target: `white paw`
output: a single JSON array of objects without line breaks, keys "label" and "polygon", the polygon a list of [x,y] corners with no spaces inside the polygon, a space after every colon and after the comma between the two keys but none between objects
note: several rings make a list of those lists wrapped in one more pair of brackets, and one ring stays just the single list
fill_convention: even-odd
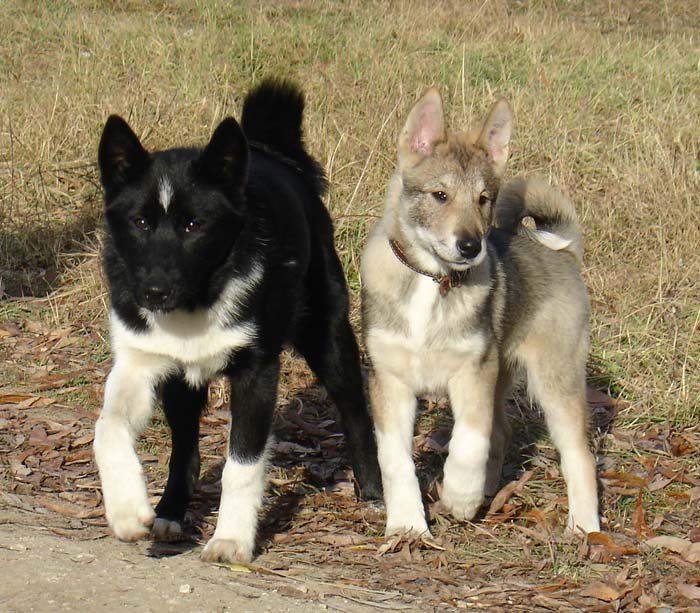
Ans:
[{"label": "white paw", "polygon": [[156,517],[156,518],[151,529],[151,536],[154,540],[161,541],[175,541],[182,540],[182,528],[180,522]]},{"label": "white paw", "polygon": [[590,512],[590,513],[574,515],[570,513],[567,519],[566,532],[569,534],[580,536],[592,532],[600,532],[600,524],[597,512]]},{"label": "white paw", "polygon": [[474,517],[484,501],[484,495],[482,491],[465,491],[449,487],[445,483],[441,497],[441,503],[453,517],[459,520],[470,520]]},{"label": "white paw", "polygon": [[428,528],[426,520],[423,514],[416,514],[410,515],[406,514],[401,516],[388,517],[385,534],[388,537],[397,534],[403,534],[414,537],[419,536],[424,536],[429,538],[432,536]]},{"label": "white paw", "polygon": [[253,556],[253,544],[247,545],[231,539],[219,539],[213,538],[206,545],[202,553],[202,560],[206,562],[219,563],[247,563],[251,561]]},{"label": "white paw", "polygon": [[155,514],[150,505],[148,503],[135,507],[128,507],[124,506],[120,509],[106,512],[108,522],[118,539],[125,541],[135,541],[146,537],[150,533],[150,528],[154,521]]}]

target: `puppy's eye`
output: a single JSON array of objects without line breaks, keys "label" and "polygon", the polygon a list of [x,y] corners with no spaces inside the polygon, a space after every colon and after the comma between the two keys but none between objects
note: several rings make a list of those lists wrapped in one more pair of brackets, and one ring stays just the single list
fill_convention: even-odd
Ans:
[{"label": "puppy's eye", "polygon": [[149,225],[146,219],[142,217],[137,217],[132,220],[133,225],[137,228],[141,230],[147,230],[149,229]]},{"label": "puppy's eye", "polygon": [[201,223],[195,220],[190,220],[185,223],[184,229],[186,233],[191,233],[195,232],[201,228]]},{"label": "puppy's eye", "polygon": [[439,203],[443,203],[447,201],[448,197],[446,193],[442,191],[434,191],[436,192],[431,192],[432,197]]},{"label": "puppy's eye", "polygon": [[479,205],[482,207],[491,202],[491,198],[485,193],[482,193],[479,197]]}]

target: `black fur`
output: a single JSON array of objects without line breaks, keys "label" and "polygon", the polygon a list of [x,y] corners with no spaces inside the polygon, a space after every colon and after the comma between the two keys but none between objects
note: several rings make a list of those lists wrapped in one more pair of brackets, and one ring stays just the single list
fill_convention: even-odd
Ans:
[{"label": "black fur", "polygon": [[[332,222],[321,198],[326,183],[322,169],[305,150],[302,140],[303,95],[293,85],[269,80],[250,93],[244,103],[241,128],[233,118],[226,118],[217,128],[205,149],[186,148],[147,153],[125,121],[113,115],[106,123],[99,148],[99,163],[106,204],[106,236],[103,259],[114,313],[129,329],[148,334],[147,312],[193,311],[212,308],[231,279],[244,278],[255,267],[263,267],[262,281],[238,303],[230,326],[248,322],[258,331],[251,344],[229,355],[222,372],[231,380],[233,425],[229,453],[240,461],[254,461],[264,451],[276,402],[280,350],[287,341],[297,348],[325,386],[340,411],[347,437],[359,495],[369,499],[381,497],[381,484],[372,425],[362,390],[357,343],[349,324],[347,290],[340,262],[334,249]],[[165,414],[172,431],[173,444],[168,483],[156,512],[162,518],[182,520],[199,472],[198,419],[206,400],[206,387],[193,388],[179,372],[160,385]],[[173,193],[166,211],[159,199],[159,181],[166,176]]]}]

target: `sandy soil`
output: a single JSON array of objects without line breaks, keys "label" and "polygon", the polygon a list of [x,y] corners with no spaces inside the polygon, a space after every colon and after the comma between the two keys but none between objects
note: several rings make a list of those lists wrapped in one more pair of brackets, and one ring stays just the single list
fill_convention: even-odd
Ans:
[{"label": "sandy soil", "polygon": [[88,540],[58,536],[48,529],[21,525],[22,518],[11,511],[0,511],[0,568],[5,569],[0,587],[0,610],[8,612],[47,611],[84,611],[87,605],[91,611],[118,611],[129,610],[149,612],[184,611],[254,613],[269,611],[294,613],[333,610],[356,612],[374,610],[341,597],[329,596],[320,601],[301,600],[283,594],[296,590],[281,580],[278,587],[266,586],[258,587],[236,580],[240,573],[225,567],[206,564],[199,560],[199,548],[175,552],[177,555],[161,555],[147,542],[131,544],[121,543],[110,537],[87,535]]}]

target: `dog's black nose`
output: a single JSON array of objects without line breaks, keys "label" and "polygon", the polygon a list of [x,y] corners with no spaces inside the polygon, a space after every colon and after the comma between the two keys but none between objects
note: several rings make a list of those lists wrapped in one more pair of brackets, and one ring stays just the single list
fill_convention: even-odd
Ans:
[{"label": "dog's black nose", "polygon": [[172,294],[172,290],[170,288],[160,285],[153,284],[144,290],[144,296],[147,303],[151,308],[160,308],[165,306]]},{"label": "dog's black nose", "polygon": [[461,256],[467,259],[473,259],[481,252],[481,240],[474,238],[464,238],[457,241],[457,248]]}]

